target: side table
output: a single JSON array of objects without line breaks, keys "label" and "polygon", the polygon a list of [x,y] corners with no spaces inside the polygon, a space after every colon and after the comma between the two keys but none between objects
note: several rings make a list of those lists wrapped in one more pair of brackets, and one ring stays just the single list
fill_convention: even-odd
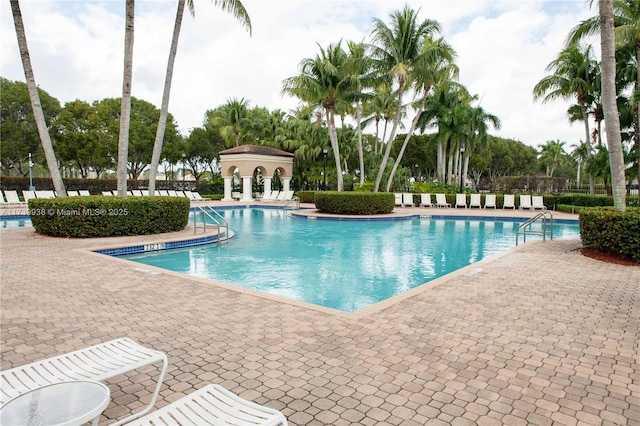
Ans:
[{"label": "side table", "polygon": [[14,425],[19,426],[79,426],[93,419],[93,425],[97,426],[100,416],[110,402],[110,392],[108,387],[102,383],[89,381],[70,381],[45,386],[23,394],[13,399],[0,408],[0,424],[4,426]]}]

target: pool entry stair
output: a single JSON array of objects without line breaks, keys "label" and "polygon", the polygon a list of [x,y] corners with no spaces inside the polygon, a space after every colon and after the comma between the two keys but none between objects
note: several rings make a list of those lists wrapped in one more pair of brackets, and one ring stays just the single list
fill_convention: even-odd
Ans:
[{"label": "pool entry stair", "polygon": [[519,237],[521,234],[523,238],[523,242],[526,242],[527,235],[538,235],[542,236],[543,241],[546,241],[548,235],[551,240],[553,239],[553,215],[551,211],[546,210],[539,213],[519,226],[516,231],[516,247],[519,243]]},{"label": "pool entry stair", "polygon": [[[202,229],[203,233],[206,233],[208,229],[216,229],[219,237],[216,243],[221,244],[227,242],[230,236],[229,229],[229,225],[226,219],[218,212],[212,208],[205,208],[201,206],[198,206],[193,209],[193,213],[194,235],[198,233],[198,229]],[[197,221],[199,216],[202,221]]]}]

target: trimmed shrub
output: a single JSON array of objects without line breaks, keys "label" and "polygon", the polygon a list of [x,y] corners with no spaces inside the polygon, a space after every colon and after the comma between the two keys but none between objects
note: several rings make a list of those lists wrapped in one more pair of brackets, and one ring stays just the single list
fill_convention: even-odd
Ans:
[{"label": "trimmed shrub", "polygon": [[115,236],[148,235],[182,230],[187,225],[191,201],[184,197],[129,197],[125,198],[96,196],[82,196],[48,199],[31,199],[28,204],[30,217],[34,228],[40,234],[59,237],[88,238]]},{"label": "trimmed shrub", "polygon": [[334,214],[343,214],[366,215],[388,213],[392,212],[395,206],[395,198],[393,193],[346,192],[330,191],[320,191],[315,193],[315,202],[316,206],[320,212]]},{"label": "trimmed shrub", "polygon": [[316,191],[298,191],[297,190],[296,195],[299,199],[301,203],[314,203],[315,201],[315,197]]},{"label": "trimmed shrub", "polygon": [[581,211],[579,217],[581,239],[584,246],[602,252],[616,254],[640,264],[640,209],[631,207],[625,212],[618,212],[608,208],[592,208]]}]

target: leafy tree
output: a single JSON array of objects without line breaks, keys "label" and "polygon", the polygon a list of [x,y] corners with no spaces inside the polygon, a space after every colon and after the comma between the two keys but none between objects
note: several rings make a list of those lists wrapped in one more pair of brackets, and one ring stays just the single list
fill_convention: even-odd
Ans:
[{"label": "leafy tree", "polygon": [[56,142],[55,147],[59,157],[62,161],[71,162],[76,166],[79,171],[82,178],[87,178],[91,167],[94,162],[98,139],[95,136],[93,129],[95,110],[91,105],[83,101],[78,100],[66,103],[59,115],[52,129]]},{"label": "leafy tree", "polygon": [[65,187],[59,170],[52,143],[48,130],[31,63],[24,26],[18,0],[11,0],[10,2],[18,43],[21,58],[25,75],[28,90],[37,129],[41,141],[47,164],[57,195],[61,197],[66,197],[66,192]]},{"label": "leafy tree", "polygon": [[[32,153],[32,160],[37,163],[42,156],[42,147],[32,108],[26,83],[0,78],[0,137],[0,159],[2,166],[2,175],[8,175],[11,169],[15,169],[20,175],[24,176],[28,175],[28,154]],[[61,109],[59,101],[38,87],[39,97],[46,123],[54,123]]]}]

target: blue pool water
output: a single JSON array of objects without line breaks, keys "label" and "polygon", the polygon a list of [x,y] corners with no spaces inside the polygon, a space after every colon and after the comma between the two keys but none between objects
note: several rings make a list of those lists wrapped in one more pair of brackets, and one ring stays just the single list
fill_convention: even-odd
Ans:
[{"label": "blue pool water", "polygon": [[[204,246],[127,256],[130,260],[204,278],[215,280],[301,301],[349,312],[353,312],[401,293],[485,258],[515,246],[515,231],[519,223],[511,221],[422,219],[409,220],[365,221],[314,220],[292,217],[280,209],[234,209],[220,211],[225,217],[235,235],[228,243],[221,246]],[[557,224],[554,228],[554,238],[579,238],[579,229],[577,224]]]},{"label": "blue pool water", "polygon": [[32,225],[30,217],[25,215],[26,216],[10,216],[0,217],[0,229],[14,228],[25,227],[31,227]]}]

